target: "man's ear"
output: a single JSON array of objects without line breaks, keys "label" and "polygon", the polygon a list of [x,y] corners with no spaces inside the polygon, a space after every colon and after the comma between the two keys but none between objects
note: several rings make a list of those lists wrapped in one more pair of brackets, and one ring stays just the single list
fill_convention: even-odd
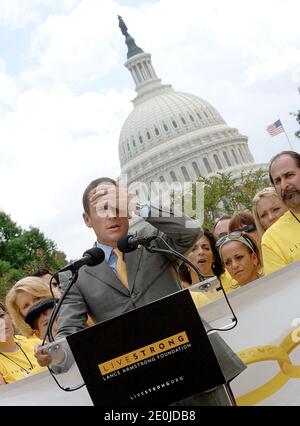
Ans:
[{"label": "man's ear", "polygon": [[83,218],[85,223],[87,227],[91,228],[92,226],[91,221],[89,216],[85,211],[83,214]]}]

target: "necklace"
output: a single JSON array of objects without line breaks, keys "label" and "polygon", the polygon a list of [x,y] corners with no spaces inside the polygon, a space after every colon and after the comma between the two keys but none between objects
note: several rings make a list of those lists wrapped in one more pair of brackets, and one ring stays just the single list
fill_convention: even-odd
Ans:
[{"label": "necklace", "polygon": [[292,215],[297,221],[298,222],[300,223],[300,221],[298,217],[290,210],[289,210]]},{"label": "necklace", "polygon": [[33,366],[25,351],[22,348],[17,342],[15,342],[18,347],[22,352],[28,362],[30,366],[28,369],[27,369],[23,367],[18,363],[5,354],[1,352],[0,351],[0,355],[4,356],[7,359],[18,366],[20,369],[24,371],[24,376],[29,375],[30,372],[33,368]]}]

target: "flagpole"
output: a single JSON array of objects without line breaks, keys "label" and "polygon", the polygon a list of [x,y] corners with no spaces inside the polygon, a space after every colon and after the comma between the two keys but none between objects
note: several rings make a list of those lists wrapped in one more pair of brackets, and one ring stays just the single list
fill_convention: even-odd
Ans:
[{"label": "flagpole", "polygon": [[282,125],[283,130],[288,142],[289,146],[292,152],[293,150],[294,152],[294,149],[286,132],[284,127],[282,123],[282,121],[279,117],[279,119]]}]

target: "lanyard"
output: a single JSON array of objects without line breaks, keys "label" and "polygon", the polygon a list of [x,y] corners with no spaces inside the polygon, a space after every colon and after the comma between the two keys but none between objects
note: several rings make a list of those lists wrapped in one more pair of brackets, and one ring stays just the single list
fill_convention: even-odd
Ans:
[{"label": "lanyard", "polygon": [[290,210],[289,210],[293,217],[300,223],[300,221],[294,213]]},{"label": "lanyard", "polygon": [[5,354],[1,352],[0,351],[0,355],[4,356],[6,358],[10,361],[15,364],[20,368],[28,375],[33,368],[33,366],[30,360],[25,352],[20,345],[16,342],[15,342],[19,349],[20,349],[27,360],[31,368],[27,369],[23,367],[14,360],[10,358],[10,357]]}]

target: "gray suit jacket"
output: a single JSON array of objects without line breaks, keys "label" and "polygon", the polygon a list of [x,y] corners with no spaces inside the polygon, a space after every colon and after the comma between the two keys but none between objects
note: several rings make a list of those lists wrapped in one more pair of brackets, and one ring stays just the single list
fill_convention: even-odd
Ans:
[{"label": "gray suit jacket", "polygon": [[[114,272],[105,261],[98,266],[81,268],[78,279],[69,292],[62,306],[60,314],[58,338],[72,334],[86,328],[86,318],[88,313],[96,323],[119,315],[173,293],[181,289],[180,281],[178,276],[176,259],[172,256],[168,256],[156,253],[150,253],[142,247],[125,255],[129,285],[129,290],[121,283]],[[191,248],[200,236],[202,231],[196,221],[194,228],[184,226],[189,219],[187,217],[149,217],[139,235],[161,235],[176,250],[183,254]],[[161,241],[155,239],[155,244],[163,248],[167,248]]]}]

